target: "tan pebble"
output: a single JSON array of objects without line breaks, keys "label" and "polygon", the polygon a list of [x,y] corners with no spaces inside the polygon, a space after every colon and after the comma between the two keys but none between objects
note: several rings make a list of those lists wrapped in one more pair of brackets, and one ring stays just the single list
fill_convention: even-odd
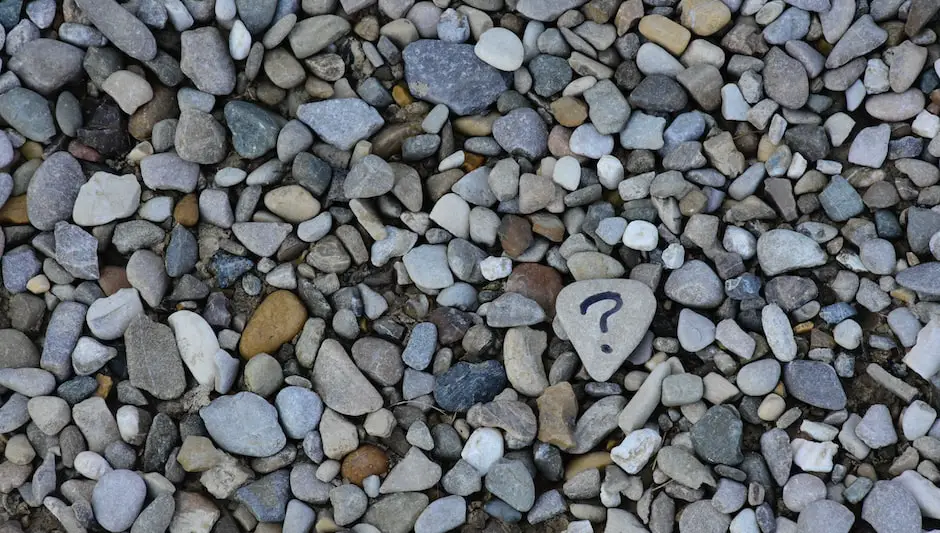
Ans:
[{"label": "tan pebble", "polygon": [[691,38],[691,32],[679,24],[671,20],[664,16],[654,14],[645,16],[639,21],[639,30],[641,34],[649,40],[663,47],[676,56],[680,56],[687,46]]}]

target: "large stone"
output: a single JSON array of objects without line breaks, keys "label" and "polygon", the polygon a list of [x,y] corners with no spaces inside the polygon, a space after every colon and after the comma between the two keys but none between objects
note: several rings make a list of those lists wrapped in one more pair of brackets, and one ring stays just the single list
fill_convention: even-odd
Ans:
[{"label": "large stone", "polygon": [[277,409],[263,398],[251,392],[242,392],[229,396],[222,396],[214,400],[207,406],[202,408],[199,413],[209,434],[217,445],[229,452],[252,457],[267,457],[280,451],[286,443],[286,437],[278,422]]},{"label": "large stone", "polygon": [[350,150],[358,141],[369,138],[379,130],[385,124],[384,120],[375,109],[364,101],[356,98],[342,98],[320,101],[301,105],[297,110],[297,117],[308,126],[324,141],[342,150]]},{"label": "large stone", "polygon": [[620,279],[602,280],[598,279],[577,282],[567,286],[559,293],[556,305],[556,312],[563,328],[568,335],[588,373],[597,381],[605,381],[612,376],[643,338],[651,322],[656,309],[656,299],[649,287],[637,281]]},{"label": "large stone", "polygon": [[157,47],[155,38],[145,24],[114,0],[76,0],[75,2],[85,17],[119,49],[130,57],[142,61],[149,61],[157,55]]},{"label": "large stone", "polygon": [[321,345],[311,375],[315,389],[329,408],[348,416],[358,416],[374,412],[382,407],[384,399],[356,366],[343,347],[334,339],[325,339]]},{"label": "large stone", "polygon": [[131,384],[163,400],[177,399],[186,389],[186,381],[183,366],[172,331],[169,327],[152,321],[141,313],[130,324],[124,332],[124,337],[126,353],[127,369]]},{"label": "large stone", "polygon": [[19,77],[23,85],[44,95],[48,95],[56,91],[65,85],[79,78],[83,74],[82,62],[85,54],[81,49],[58,40],[40,38],[22,45],[8,63],[8,68]]},{"label": "large stone", "polygon": [[45,231],[53,230],[57,222],[68,220],[72,214],[74,204],[85,181],[81,166],[75,158],[66,152],[57,152],[48,157],[35,171],[27,189],[27,211],[30,223],[38,229]]},{"label": "large stone", "polygon": [[419,40],[408,45],[402,53],[405,64],[405,75],[411,94],[418,98],[434,103],[447,105],[454,114],[461,115],[471,115],[481,112],[494,103],[499,96],[509,88],[508,76],[484,62],[474,53],[474,46],[469,44],[449,43],[437,40]]}]

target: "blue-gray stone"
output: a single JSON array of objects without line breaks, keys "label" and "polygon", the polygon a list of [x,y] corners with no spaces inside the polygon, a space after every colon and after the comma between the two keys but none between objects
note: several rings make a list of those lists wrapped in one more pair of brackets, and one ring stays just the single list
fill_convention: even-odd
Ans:
[{"label": "blue-gray stone", "polygon": [[280,522],[284,520],[287,503],[291,496],[290,487],[290,472],[286,469],[280,469],[238,489],[235,494],[234,499],[246,506],[255,518],[261,522]]},{"label": "blue-gray stone", "polygon": [[489,402],[507,386],[506,372],[502,364],[494,360],[489,360],[475,364],[464,362],[460,362],[438,376],[434,393],[435,402],[444,410],[460,412],[465,411],[477,403]]},{"label": "blue-gray stone", "polygon": [[533,89],[539,96],[548,97],[560,92],[571,80],[573,75],[573,71],[564,58],[547,54],[541,54],[532,59],[528,66],[533,79]]},{"label": "blue-gray stone", "polygon": [[[894,212],[886,209],[878,209],[874,215],[874,220],[878,236],[882,238],[891,240],[900,238],[904,235],[903,230],[897,217]],[[908,212],[908,217],[910,217],[910,211],[915,208],[911,208]]]},{"label": "blue-gray stone", "polygon": [[823,362],[807,360],[797,360],[787,364],[784,368],[783,376],[787,392],[795,398],[812,406],[830,410],[838,410],[845,407],[847,399],[841,383],[833,367]]},{"label": "blue-gray stone", "polygon": [[20,21],[22,8],[23,4],[23,0],[0,0],[0,23],[6,31],[10,30]]},{"label": "blue-gray stone", "polygon": [[67,379],[72,374],[71,361],[71,354],[81,334],[84,325],[87,309],[85,305],[75,302],[62,302],[53,310],[46,332],[40,364],[41,368],[52,372],[60,380]]},{"label": "blue-gray stone", "polygon": [[502,148],[512,155],[523,157],[532,160],[542,157],[547,151],[548,131],[545,123],[534,109],[526,108],[520,108],[512,111],[506,115],[496,120],[493,125],[493,136]]},{"label": "blue-gray stone", "polygon": [[54,136],[56,132],[49,104],[41,95],[29,89],[22,87],[16,87],[0,95],[0,117],[17,131],[27,138],[37,142],[44,143]]},{"label": "blue-gray stone", "polygon": [[113,45],[132,58],[142,61],[148,61],[154,58],[157,52],[157,48],[155,38],[146,25],[114,0],[75,0],[77,5],[94,26],[104,34]]},{"label": "blue-gray stone", "polygon": [[834,325],[856,315],[857,311],[849,303],[843,302],[840,302],[820,308],[819,317],[824,320],[827,324]]},{"label": "blue-gray stone", "polygon": [[423,322],[414,326],[411,332],[411,335],[401,357],[405,364],[417,370],[424,370],[430,363],[436,348],[437,342],[437,328],[435,324],[430,322]]},{"label": "blue-gray stone", "polygon": [[746,273],[739,276],[725,281],[725,294],[730,298],[737,300],[744,300],[759,297],[761,285],[761,281],[759,277],[752,273]]},{"label": "blue-gray stone", "polygon": [[484,511],[489,515],[505,523],[515,523],[520,521],[523,515],[518,511],[514,509],[507,503],[499,499],[493,499],[484,504]]},{"label": "blue-gray stone", "polygon": [[55,259],[71,275],[79,279],[94,280],[99,278],[98,258],[97,254],[98,246],[98,240],[80,227],[60,220],[55,226],[54,234],[56,245]]},{"label": "blue-gray stone", "polygon": [[179,277],[193,270],[198,259],[198,244],[195,236],[181,225],[177,224],[172,231],[170,235],[170,240],[165,253],[165,265],[167,274],[171,277]]},{"label": "blue-gray stone", "polygon": [[829,184],[818,196],[819,201],[828,216],[831,220],[839,222],[844,221],[863,212],[864,208],[864,204],[861,197],[852,185],[840,175],[833,176]]},{"label": "blue-gray stone", "polygon": [[693,446],[697,456],[710,463],[717,464],[736,465],[742,462],[744,458],[741,449],[741,445],[743,430],[743,422],[731,408],[721,405],[717,405],[710,408],[701,419],[694,424],[690,433]]},{"label": "blue-gray stone", "polygon": [[907,212],[907,229],[906,233],[908,242],[912,251],[918,254],[922,254],[929,251],[929,242],[931,238],[935,233],[940,232],[940,214],[932,210],[918,207],[911,207]]},{"label": "blue-gray stone", "polygon": [[235,395],[223,396],[215,399],[207,406],[202,408],[199,413],[209,434],[218,446],[227,451],[252,457],[266,457],[277,453],[286,443],[286,438],[278,422],[277,410],[262,397],[250,392],[241,392]]},{"label": "blue-gray stone", "polygon": [[37,257],[33,248],[27,245],[23,245],[8,251],[0,260],[0,269],[2,269],[3,284],[7,291],[14,294],[24,292],[28,281],[41,272],[42,264]]},{"label": "blue-gray stone", "polygon": [[297,110],[297,118],[308,126],[325,142],[343,150],[350,150],[356,143],[373,135],[385,124],[384,120],[375,108],[359,98],[342,98],[325,100],[301,105]]},{"label": "blue-gray stone", "polygon": [[447,105],[454,114],[461,115],[469,115],[481,112],[494,103],[502,93],[509,88],[510,75],[499,71],[477,57],[472,44],[460,44],[426,39],[416,41],[408,45],[403,52],[405,67],[405,75],[410,91],[415,97],[437,104]]},{"label": "blue-gray stone", "polygon": [[236,5],[238,13],[240,19],[251,34],[257,34],[264,31],[271,24],[277,8],[277,0],[236,0]]},{"label": "blue-gray stone", "polygon": [[[27,189],[27,213],[31,224],[38,229],[45,231],[53,230],[58,222],[70,219],[79,190],[86,180],[79,162],[67,152],[56,152],[47,158],[37,169]],[[1,99],[10,93],[5,93]]]},{"label": "blue-gray stone", "polygon": [[218,251],[212,258],[209,265],[210,271],[216,275],[216,279],[217,285],[221,288],[227,288],[231,286],[243,275],[252,269],[254,264],[250,259],[243,257],[233,255],[223,251]]},{"label": "blue-gray stone", "polygon": [[72,406],[92,396],[99,386],[96,380],[93,376],[79,376],[64,382],[56,388],[56,394]]},{"label": "blue-gray stone", "polygon": [[79,78],[84,73],[82,64],[85,52],[79,48],[58,40],[41,38],[29,42],[21,46],[13,57],[8,61],[8,68],[19,77],[23,85],[44,95],[48,95],[56,91],[65,85]]},{"label": "blue-gray stone", "polygon": [[928,262],[904,270],[898,273],[895,280],[902,286],[923,294],[933,296],[940,296],[940,263],[936,262]]},{"label": "blue-gray stone", "polygon": [[223,108],[227,125],[233,136],[233,145],[237,153],[242,157],[248,159],[256,159],[275,148],[281,125],[281,119],[257,105],[242,101],[231,101]]}]

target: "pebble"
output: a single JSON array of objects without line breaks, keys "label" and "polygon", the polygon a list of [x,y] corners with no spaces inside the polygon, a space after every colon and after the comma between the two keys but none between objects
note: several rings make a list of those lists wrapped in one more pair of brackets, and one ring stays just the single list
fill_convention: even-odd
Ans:
[{"label": "pebble", "polygon": [[354,98],[342,98],[310,103],[301,105],[297,111],[297,117],[314,131],[323,140],[341,150],[350,150],[358,141],[371,137],[386,123],[374,108],[362,100]]},{"label": "pebble", "polygon": [[213,441],[224,450],[252,457],[264,457],[272,455],[281,449],[286,442],[286,437],[278,423],[277,410],[261,397],[249,392],[243,392],[230,396],[223,396],[214,400],[208,405],[201,409],[199,413]]},{"label": "pebble", "polygon": [[[413,95],[433,103],[447,105],[453,113],[463,116],[478,113],[496,101],[497,97],[508,88],[508,79],[497,69],[478,57],[474,45],[453,43],[424,39],[413,42],[404,48],[402,55],[405,65],[405,76],[410,90]],[[499,46],[502,39],[508,41],[508,37],[499,32],[491,38]],[[502,66],[509,66],[519,60],[516,56],[506,58]],[[502,49],[499,53],[518,54],[519,48],[514,52]]]},{"label": "pebble", "polygon": [[142,510],[146,494],[146,486],[143,479],[137,473],[127,470],[114,470],[104,474],[95,485],[92,494],[91,502],[97,522],[106,530],[117,533],[129,529]]}]

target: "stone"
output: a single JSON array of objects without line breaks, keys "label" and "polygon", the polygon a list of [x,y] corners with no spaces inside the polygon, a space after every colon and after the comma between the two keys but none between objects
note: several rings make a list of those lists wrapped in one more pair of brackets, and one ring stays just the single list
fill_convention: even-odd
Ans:
[{"label": "stone", "polygon": [[239,350],[242,358],[249,359],[260,353],[276,353],[281,345],[291,341],[301,330],[308,317],[307,310],[299,298],[290,291],[280,290],[269,294],[255,310],[248,322],[242,334],[239,345]]},{"label": "stone", "polygon": [[441,479],[442,471],[440,466],[427,458],[417,447],[411,447],[405,456],[389,473],[380,487],[380,494],[388,494],[400,492],[409,492],[426,490],[436,484]]},{"label": "stone", "polygon": [[92,494],[91,502],[97,522],[105,529],[111,532],[118,533],[129,529],[142,510],[146,495],[146,486],[143,479],[136,473],[128,470],[113,470],[104,474],[95,485]]},{"label": "stone", "polygon": [[321,345],[312,372],[314,387],[328,407],[347,416],[357,416],[373,412],[381,408],[383,404],[382,398],[371,384],[356,366],[339,343],[331,339],[325,339]]},{"label": "stone", "polygon": [[653,429],[639,429],[629,433],[620,444],[611,450],[611,459],[628,474],[634,475],[642,471],[649,461],[659,449],[663,438]]},{"label": "stone", "polygon": [[863,503],[861,517],[873,527],[877,533],[896,533],[915,532],[921,527],[922,515],[916,500],[904,487],[900,482],[892,481],[877,481]]},{"label": "stone", "polygon": [[488,491],[518,511],[525,512],[532,508],[535,501],[535,486],[532,478],[521,461],[502,459],[494,464],[486,475],[484,481]]},{"label": "stone", "polygon": [[721,281],[711,268],[704,262],[697,260],[687,261],[681,268],[672,272],[667,279],[664,290],[669,298],[683,305],[694,308],[713,308],[719,306],[724,299],[724,292]]},{"label": "stone", "polygon": [[[566,286],[558,295],[556,310],[560,322],[567,333],[588,373],[597,381],[607,381],[640,342],[651,322],[656,308],[656,300],[647,286],[632,280],[585,280]],[[612,307],[607,304],[593,305],[610,300]],[[631,304],[624,309],[624,299]]]},{"label": "stone", "polygon": [[371,106],[362,100],[354,98],[342,98],[321,101],[301,105],[297,111],[297,117],[314,131],[324,141],[342,150],[349,150],[359,141],[370,137],[377,132],[385,123],[377,111]]},{"label": "stone", "polygon": [[19,77],[23,85],[43,95],[48,95],[81,77],[84,52],[79,48],[58,40],[40,38],[23,44],[9,60],[7,67]]},{"label": "stone", "polygon": [[452,112],[458,115],[470,115],[478,113],[494,103],[499,96],[509,87],[507,77],[497,69],[481,60],[474,51],[474,45],[453,43],[425,39],[413,42],[406,46],[402,54],[405,65],[405,75],[411,95],[435,104],[443,104],[448,106]]},{"label": "stone", "polygon": [[744,460],[740,449],[743,429],[743,423],[733,411],[724,406],[714,406],[708,410],[702,418],[691,428],[691,439],[696,455],[711,463],[735,465]]},{"label": "stone", "polygon": [[267,457],[281,450],[286,442],[286,437],[278,422],[277,410],[260,396],[249,392],[242,392],[229,396],[222,396],[214,400],[199,412],[209,434],[217,445],[227,451],[251,457]]},{"label": "stone", "polygon": [[234,499],[247,507],[256,520],[263,522],[280,522],[284,520],[286,512],[286,508],[290,494],[290,473],[285,469],[281,469],[241,487],[235,492]]},{"label": "stone", "polygon": [[523,65],[524,53],[523,43],[514,33],[504,28],[492,28],[482,33],[474,47],[474,54],[484,62],[502,71],[513,72]]},{"label": "stone", "polygon": [[[30,224],[43,231],[52,231],[58,222],[68,220],[72,214],[75,202],[85,181],[81,167],[76,159],[66,152],[58,152],[51,155],[35,170],[26,192],[26,207]],[[2,107],[2,97],[0,97],[0,107]]]},{"label": "stone", "polygon": [[76,4],[84,16],[119,49],[130,57],[142,61],[149,61],[157,55],[157,46],[153,35],[143,22],[113,0],[76,0]]},{"label": "stone", "polygon": [[535,159],[544,155],[547,149],[548,132],[544,122],[534,110],[526,108],[516,109],[493,122],[493,136],[503,149],[513,155],[524,157],[530,159]]},{"label": "stone", "polygon": [[463,412],[478,403],[491,401],[507,384],[506,373],[504,368],[498,361],[490,360],[475,364],[460,362],[438,376],[434,391],[434,397],[437,404],[443,409],[447,411]]},{"label": "stone", "polygon": [[757,248],[758,261],[765,275],[771,276],[798,269],[808,268],[825,264],[827,260],[826,254],[813,239],[791,230],[781,229],[775,229],[765,233],[758,239]]},{"label": "stone", "polygon": [[96,172],[88,181],[81,185],[73,206],[72,217],[75,223],[81,226],[99,226],[116,220],[130,217],[136,212],[139,205],[141,189],[136,177],[131,174],[120,176],[103,172]]},{"label": "stone", "polygon": [[192,80],[197,89],[206,93],[219,96],[229,94],[234,90],[236,78],[235,73],[235,67],[223,37],[216,28],[210,26],[186,31],[181,34],[181,45],[180,68],[185,75]]},{"label": "stone", "polygon": [[842,409],[846,402],[846,396],[835,370],[829,365],[820,361],[798,360],[785,364],[783,376],[788,393],[797,399],[815,407],[831,410]]}]

